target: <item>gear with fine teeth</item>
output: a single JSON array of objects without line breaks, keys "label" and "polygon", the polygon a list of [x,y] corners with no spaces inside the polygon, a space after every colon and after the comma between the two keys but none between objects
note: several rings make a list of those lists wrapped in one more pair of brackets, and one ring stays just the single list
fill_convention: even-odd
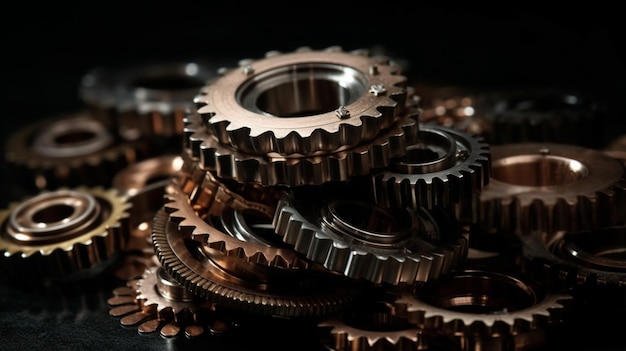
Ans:
[{"label": "gear with fine teeth", "polygon": [[[426,281],[437,278],[459,267],[466,256],[468,244],[468,236],[453,224],[452,218],[444,210],[408,209],[391,209],[377,205],[359,194],[359,185],[350,190],[345,190],[350,186],[342,183],[340,189],[333,188],[334,184],[328,184],[328,188],[303,189],[285,193],[278,204],[273,222],[276,233],[282,236],[284,241],[311,260],[321,264],[328,269],[355,279],[364,279],[376,283],[398,284],[402,282]],[[356,194],[349,194],[356,189]]]},{"label": "gear with fine teeth", "polygon": [[260,155],[275,153],[284,156],[295,154],[306,155],[335,152],[371,140],[378,135],[379,130],[390,127],[404,108],[406,77],[400,74],[401,68],[388,59],[369,57],[366,51],[345,52],[336,46],[323,50],[314,50],[303,48],[290,53],[270,52],[261,60],[241,60],[240,67],[221,71],[222,75],[214,79],[202,88],[195,101],[205,127],[222,143],[245,153]]},{"label": "gear with fine teeth", "polygon": [[[185,152],[190,153],[198,162],[201,168],[213,172],[220,178],[232,179],[242,183],[256,183],[265,186],[286,186],[317,185],[333,181],[343,181],[353,176],[368,175],[372,170],[387,167],[391,158],[405,154],[407,135],[414,135],[418,127],[417,122],[408,116],[398,120],[388,129],[381,131],[379,135],[372,140],[343,151],[322,155],[302,157],[283,157],[275,154],[255,155],[244,153],[222,144],[210,133],[203,128],[198,115],[187,115],[186,140]],[[413,110],[407,111],[407,116],[417,112]]]},{"label": "gear with fine teeth", "polygon": [[454,272],[438,280],[413,286],[403,285],[398,290],[398,296],[394,303],[396,313],[410,321],[430,335],[447,335],[453,343],[462,349],[475,350],[489,349],[506,350],[530,350],[544,345],[550,328],[562,322],[573,296],[565,292],[555,292],[512,275],[486,270],[477,270],[469,269]]},{"label": "gear with fine teeth", "polygon": [[488,186],[480,193],[481,221],[487,231],[491,231],[495,228],[507,232],[526,234],[536,230],[551,233],[559,231],[580,231],[624,223],[626,215],[626,172],[624,166],[617,160],[597,150],[573,145],[546,143],[516,143],[492,146],[492,177]]},{"label": "gear with fine teeth", "polygon": [[124,196],[118,195],[115,190],[106,190],[99,187],[89,188],[79,187],[72,189],[60,189],[53,191],[44,191],[21,202],[16,202],[0,212],[0,252],[3,256],[0,260],[1,267],[10,275],[19,278],[57,278],[83,272],[113,258],[117,253],[124,249],[129,237],[129,211],[131,204]]}]

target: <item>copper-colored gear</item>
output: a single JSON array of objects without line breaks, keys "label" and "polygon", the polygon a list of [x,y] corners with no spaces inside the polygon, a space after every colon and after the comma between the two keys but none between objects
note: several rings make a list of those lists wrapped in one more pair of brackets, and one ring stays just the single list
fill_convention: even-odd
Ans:
[{"label": "copper-colored gear", "polygon": [[567,286],[582,285],[603,285],[626,286],[626,260],[623,255],[626,250],[626,226],[613,226],[578,232],[560,232],[555,235],[547,235],[538,231],[522,237],[522,256],[527,270],[532,274],[537,274],[540,279],[547,279],[558,284]]},{"label": "copper-colored gear", "polygon": [[147,145],[138,141],[131,142],[121,141],[101,122],[85,110],[65,115],[54,116],[22,128],[10,135],[6,145],[6,161],[10,168],[10,177],[18,184],[23,184],[27,191],[34,192],[61,187],[88,186],[110,186],[110,174],[123,168],[148,154]]},{"label": "copper-colored gear", "polygon": [[301,48],[289,53],[269,52],[263,60],[241,60],[239,68],[222,71],[222,75],[205,86],[195,100],[206,127],[213,133],[219,142],[246,153],[261,155],[275,153],[285,156],[294,154],[303,155],[334,152],[354,146],[375,138],[380,130],[390,127],[404,107],[406,78],[401,75],[400,68],[388,59],[368,57],[367,51],[344,52],[340,47],[331,47],[324,50]]},{"label": "copper-colored gear", "polygon": [[624,166],[617,160],[597,150],[571,145],[547,143],[519,143],[492,146],[492,177],[488,186],[484,188],[480,195],[481,209],[481,223],[489,230],[496,228],[504,232],[529,233],[535,230],[552,233],[562,230],[567,231],[578,231],[623,223],[626,212],[626,172]]},{"label": "copper-colored gear", "polygon": [[245,153],[220,143],[216,137],[204,128],[197,114],[188,114],[185,140],[186,144],[185,151],[190,153],[199,163],[201,168],[212,171],[219,177],[235,180],[241,183],[256,183],[266,186],[286,186],[317,185],[333,181],[344,181],[353,176],[367,175],[373,170],[388,166],[391,158],[401,156],[406,152],[406,136],[417,133],[417,121],[408,117],[417,112],[414,108],[405,112],[406,116],[396,121],[390,128],[381,131],[374,139],[343,151],[323,155],[303,157],[283,157],[275,154],[257,155]]},{"label": "copper-colored gear", "polygon": [[244,242],[219,231],[195,215],[185,197],[170,196],[170,199],[156,215],[153,224],[153,243],[162,265],[170,275],[196,295],[208,299],[225,308],[254,314],[287,317],[321,317],[341,312],[358,294],[361,289],[340,277],[318,269],[308,269],[292,265],[282,257],[287,256],[290,250]]},{"label": "copper-colored gear", "polygon": [[172,61],[138,63],[125,66],[103,66],[94,68],[83,76],[79,89],[79,96],[96,115],[108,122],[127,140],[153,136],[172,137],[181,135],[184,127],[182,120],[188,109],[193,107],[193,98],[206,83],[217,75],[217,70],[209,63],[201,60],[180,62]]},{"label": "copper-colored gear", "polygon": [[212,334],[225,332],[231,327],[228,322],[219,319],[216,314],[214,304],[208,301],[195,296],[172,278],[160,266],[154,266],[146,269],[140,278],[128,281],[125,287],[116,288],[113,292],[114,296],[106,301],[110,307],[109,314],[114,317],[120,317],[120,324],[124,326],[137,326],[140,333],[144,334],[158,332],[165,337],[173,337],[183,334],[187,337],[196,337],[206,333]]},{"label": "copper-colored gear", "polygon": [[544,345],[546,341],[546,333],[551,326],[561,323],[569,301],[574,298],[567,293],[549,291],[514,275],[504,274],[486,270],[470,270],[455,271],[440,279],[414,287],[402,286],[398,291],[399,295],[394,304],[398,315],[405,317],[429,334],[446,335],[460,348],[472,350],[489,349],[520,350],[535,349]]},{"label": "copper-colored gear", "polygon": [[0,251],[3,256],[0,263],[10,276],[34,278],[44,278],[65,276],[92,268],[113,258],[116,254],[124,249],[129,237],[129,211],[131,204],[114,190],[106,190],[100,187],[88,188],[79,187],[72,189],[62,189],[42,192],[21,202],[14,203],[0,213]]},{"label": "copper-colored gear", "polygon": [[[467,253],[468,239],[461,230],[443,230],[441,219],[437,214],[442,214],[446,211],[429,211],[424,208],[414,209],[391,209],[376,205],[372,200],[346,190],[347,186],[342,184],[343,189],[314,187],[307,192],[286,192],[277,206],[273,224],[277,234],[281,235],[285,242],[314,262],[321,264],[328,269],[356,279],[363,279],[376,283],[396,284],[403,282],[429,281],[459,267]],[[443,216],[452,223],[451,217]]]}]

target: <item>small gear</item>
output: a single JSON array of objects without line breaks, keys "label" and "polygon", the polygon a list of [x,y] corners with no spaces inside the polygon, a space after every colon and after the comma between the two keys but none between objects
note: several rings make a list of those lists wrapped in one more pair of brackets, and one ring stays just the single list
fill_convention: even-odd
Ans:
[{"label": "small gear", "polygon": [[353,176],[367,175],[373,170],[388,166],[390,158],[402,156],[405,152],[407,135],[415,134],[418,127],[417,122],[410,117],[416,110],[412,109],[405,112],[407,116],[400,119],[372,140],[340,152],[308,157],[285,157],[273,154],[263,156],[244,153],[220,143],[215,136],[204,128],[197,114],[188,114],[185,140],[186,144],[184,152],[190,153],[199,163],[201,168],[212,171],[220,178],[232,179],[242,183],[256,183],[266,186],[286,186],[317,185],[334,181],[343,181]]},{"label": "small gear", "polygon": [[444,211],[420,209],[391,209],[377,205],[366,197],[359,195],[359,183],[352,189],[342,182],[338,189],[334,183],[325,188],[304,189],[285,193],[278,204],[273,222],[276,233],[282,236],[284,241],[311,260],[321,264],[328,269],[355,279],[363,279],[376,283],[396,284],[403,282],[428,281],[457,268],[462,263],[467,252],[468,237],[451,225],[445,231],[442,226],[455,222]]},{"label": "small gear", "polygon": [[530,272],[539,274],[541,279],[548,279],[566,286],[583,285],[605,285],[626,286],[626,260],[623,255],[626,250],[626,226],[613,226],[578,232],[560,232],[555,235],[547,235],[538,231],[522,237],[522,255],[526,268]]},{"label": "small gear", "polygon": [[79,88],[79,96],[93,112],[103,120],[107,121],[127,140],[133,140],[143,137],[151,137],[155,136],[170,137],[181,136],[183,129],[182,119],[187,110],[193,107],[193,98],[206,83],[217,75],[217,71],[211,63],[200,60],[179,62],[171,61],[138,63],[126,66],[96,67],[83,76]]},{"label": "small gear", "polygon": [[388,59],[368,57],[367,51],[344,52],[340,47],[333,47],[323,50],[301,48],[289,53],[270,52],[261,60],[240,60],[240,67],[223,71],[221,76],[213,80],[203,88],[195,99],[198,111],[205,125],[220,143],[231,146],[241,152],[259,155],[274,153],[284,156],[295,154],[309,156],[314,154],[336,152],[375,138],[380,130],[390,127],[404,107],[406,78],[400,74],[400,67]]},{"label": "small gear", "polygon": [[42,192],[21,202],[17,202],[0,212],[0,251],[3,255],[0,263],[9,275],[24,278],[56,278],[92,268],[113,258],[116,254],[124,249],[129,237],[129,211],[131,204],[114,190],[106,190],[99,187],[89,188],[79,187],[72,189],[62,189]]},{"label": "small gear", "polygon": [[546,143],[516,143],[512,144],[492,146],[492,177],[488,186],[484,188],[480,195],[481,211],[481,224],[485,226],[486,231],[498,230],[522,234],[526,234],[535,230],[551,233],[559,231],[578,231],[623,223],[626,216],[626,171],[621,163],[600,151],[573,145]]},{"label": "small gear", "polygon": [[[422,207],[430,208],[439,207],[451,208],[456,205],[461,208],[477,208],[472,203],[477,201],[477,193],[490,182],[491,158],[490,147],[481,138],[456,129],[435,125],[427,125],[421,124],[414,140],[407,147],[405,155],[392,161],[388,167],[372,175],[374,189],[377,201],[392,206],[417,208]],[[462,217],[478,218],[478,214],[469,212]]]},{"label": "small gear", "polygon": [[509,350],[534,349],[545,344],[547,331],[552,326],[563,322],[564,313],[573,297],[566,292],[553,292],[515,276],[486,270],[469,270],[456,271],[438,280],[414,286],[402,285],[398,291],[398,297],[394,303],[396,313],[400,316],[404,317],[429,334],[446,335],[462,349],[496,349]]},{"label": "small gear", "polygon": [[23,185],[24,191],[30,194],[60,187],[91,186],[110,186],[110,173],[119,170],[145,157],[148,153],[147,145],[138,141],[131,142],[121,141],[107,129],[105,125],[85,111],[54,116],[24,127],[9,136],[6,146],[6,161],[10,168],[9,174],[14,183]]},{"label": "small gear", "polygon": [[206,333],[215,334],[222,334],[233,328],[230,323],[219,318],[213,303],[199,298],[194,295],[168,275],[162,267],[156,266],[146,269],[141,278],[128,281],[125,287],[116,288],[113,292],[114,296],[106,301],[110,307],[109,314],[114,317],[120,317],[120,324],[124,326],[137,326],[140,333],[145,334],[159,331],[160,335],[167,337],[173,337],[183,334],[187,337],[196,337]]}]

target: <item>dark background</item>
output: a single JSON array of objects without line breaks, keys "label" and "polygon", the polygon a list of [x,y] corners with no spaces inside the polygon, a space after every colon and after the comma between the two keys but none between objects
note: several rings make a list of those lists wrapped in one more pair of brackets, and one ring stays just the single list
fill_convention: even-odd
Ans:
[{"label": "dark background", "polygon": [[[626,132],[621,114],[626,78],[622,11],[592,4],[576,7],[561,7],[553,10],[520,6],[510,9],[499,7],[444,7],[412,3],[370,2],[298,2],[275,4],[265,1],[252,3],[175,1],[138,3],[130,2],[79,2],[61,7],[55,2],[34,5],[26,2],[5,8],[2,33],[3,61],[3,115],[0,139],[5,140],[15,129],[41,118],[73,110],[83,105],[78,96],[78,85],[83,74],[96,66],[121,64],[134,61],[188,58],[206,58],[232,67],[240,58],[260,58],[268,50],[292,51],[301,45],[319,49],[338,44],[347,50],[381,45],[392,55],[408,62],[406,74],[413,81],[494,89],[516,87],[564,87],[589,91],[607,98],[615,109],[606,127],[608,137]],[[0,349],[32,348],[46,344],[51,349],[147,349],[219,348],[219,341],[211,345],[161,339],[157,336],[139,337],[136,330],[124,329],[106,314],[99,290],[71,295],[73,300],[53,295],[47,300],[41,300],[38,294],[24,294],[3,288],[0,292]],[[563,338],[578,338],[579,342],[568,339],[563,342],[567,349],[617,349],[626,345],[617,337],[622,321],[608,329],[595,323],[611,316],[608,311],[592,315],[595,321],[578,320],[570,333],[564,333]],[[9,201],[5,173],[0,171],[0,201],[4,206]],[[277,344],[270,340],[262,341],[270,347]]]}]

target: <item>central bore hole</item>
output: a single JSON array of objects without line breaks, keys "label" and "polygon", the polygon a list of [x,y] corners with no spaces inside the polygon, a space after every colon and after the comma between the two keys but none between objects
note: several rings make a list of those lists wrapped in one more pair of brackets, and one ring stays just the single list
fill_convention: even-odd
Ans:
[{"label": "central bore hole", "polygon": [[243,85],[238,93],[239,102],[248,110],[257,111],[277,117],[303,117],[335,111],[338,107],[348,105],[354,102],[361,96],[366,93],[368,88],[366,77],[360,72],[346,66],[317,63],[308,63],[306,64],[297,64],[279,68],[260,74],[250,81]]},{"label": "central bore hole", "polygon": [[410,148],[405,154],[401,160],[408,163],[422,163],[437,161],[440,157],[440,153],[429,148]]},{"label": "central bore hole", "polygon": [[343,222],[356,228],[362,229],[368,232],[375,233],[394,233],[400,230],[406,222],[399,220],[390,213],[379,207],[368,204],[359,202],[352,202],[334,201],[329,206],[330,210]]},{"label": "central bore hole", "polygon": [[534,187],[561,185],[574,182],[587,176],[588,172],[587,168],[582,164],[575,160],[557,156],[521,155],[500,159],[493,163],[492,170],[492,176],[493,178],[506,183],[523,186],[536,186]]},{"label": "central bore hole", "polygon": [[65,219],[70,217],[74,212],[74,207],[62,204],[56,204],[36,212],[33,216],[33,221],[36,223],[54,223],[59,222]]},{"label": "central bore hole", "polygon": [[54,139],[56,143],[61,144],[74,144],[79,143],[90,140],[96,137],[96,134],[90,131],[71,131],[73,132],[66,133],[58,136]]},{"label": "central bore hole", "polygon": [[190,76],[170,74],[164,74],[162,75],[152,75],[139,77],[130,84],[135,87],[156,90],[166,90],[170,91],[194,89],[195,88],[200,88],[205,83],[201,80]]}]

